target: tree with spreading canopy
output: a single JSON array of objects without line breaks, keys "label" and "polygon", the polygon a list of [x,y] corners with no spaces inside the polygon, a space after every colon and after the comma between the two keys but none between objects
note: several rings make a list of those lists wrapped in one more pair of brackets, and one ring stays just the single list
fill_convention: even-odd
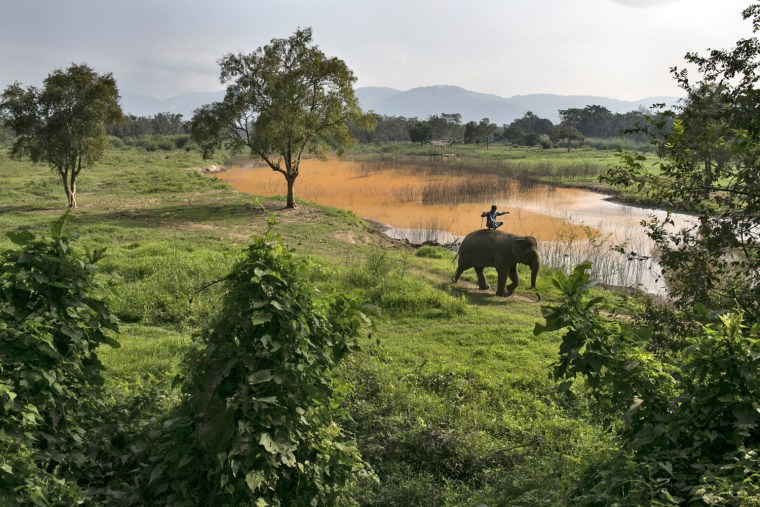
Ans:
[{"label": "tree with spreading canopy", "polygon": [[219,61],[221,69],[220,81],[228,84],[224,100],[199,108],[191,121],[192,137],[201,147],[205,157],[210,157],[216,150],[224,147],[234,152],[248,151],[285,177],[287,184],[287,208],[295,208],[293,188],[300,171],[301,158],[306,152],[323,159],[330,150],[341,153],[354,142],[349,129],[349,123],[370,128],[371,117],[362,113],[353,89],[355,77],[344,61],[335,57],[327,57],[312,41],[312,28],[298,30],[288,39],[277,39],[249,54],[228,54]]},{"label": "tree with spreading canopy", "polygon": [[[760,156],[760,91],[756,88],[760,75],[760,40],[755,36],[739,40],[734,48],[727,50],[712,50],[706,57],[692,52],[686,55],[686,61],[696,67],[702,78],[694,83],[685,69],[671,69],[686,97],[677,109],[652,116],[647,131],[658,159],[656,172],[651,171],[643,154],[624,153],[623,163],[609,171],[607,179],[616,185],[637,187],[667,208],[689,208],[697,217],[692,226],[671,233],[666,227],[673,222],[653,220],[649,225],[649,234],[657,243],[661,264],[670,283],[669,291],[680,308],[688,309],[700,304],[717,311],[738,304],[751,322],[760,322],[760,180],[758,176]],[[754,4],[743,12],[745,19],[752,19],[755,31],[760,30],[760,4]]]},{"label": "tree with spreading canopy", "polygon": [[[591,263],[579,265],[570,276],[558,271],[553,277],[553,286],[562,292],[562,303],[541,308],[547,323],[535,325],[534,334],[564,330],[554,371],[561,392],[588,393],[593,413],[614,435],[618,448],[598,462],[589,464],[572,496],[572,505],[760,505],[760,402],[760,242],[760,89],[760,40],[756,36],[740,39],[732,49],[686,54],[686,60],[699,75],[695,81],[684,69],[671,69],[686,97],[675,109],[649,116],[648,134],[657,159],[635,152],[621,152],[621,164],[607,172],[607,181],[644,192],[666,208],[689,208],[695,218],[677,231],[672,220],[651,218],[647,233],[655,243],[659,262],[667,279],[670,304],[664,306],[650,299],[625,319],[611,319],[603,311],[618,310],[589,290],[596,284],[587,272]],[[760,2],[744,9],[743,18],[752,20],[755,34],[760,30]]]},{"label": "tree with spreading canopy", "polygon": [[478,123],[471,121],[464,125],[464,143],[469,144],[485,142],[488,150],[490,140],[498,131],[498,126],[491,122],[489,118],[484,118]]},{"label": "tree with spreading canopy", "polygon": [[580,141],[584,139],[583,133],[579,132],[577,127],[583,114],[583,110],[578,108],[571,108],[559,111],[561,121],[556,131],[557,140],[564,139],[566,140],[567,151],[569,152],[571,147],[571,141]]},{"label": "tree with spreading canopy", "polygon": [[0,112],[5,118],[5,122],[16,137],[11,152],[14,157],[28,156],[34,163],[46,163],[61,178],[70,208],[76,208],[76,183],[81,171],[93,165],[102,158],[108,146],[106,127],[121,120],[122,116],[116,82],[111,74],[98,75],[94,70],[85,64],[72,64],[67,70],[54,70],[45,80],[42,89],[31,86],[27,89],[17,82],[7,87],[0,98]]}]

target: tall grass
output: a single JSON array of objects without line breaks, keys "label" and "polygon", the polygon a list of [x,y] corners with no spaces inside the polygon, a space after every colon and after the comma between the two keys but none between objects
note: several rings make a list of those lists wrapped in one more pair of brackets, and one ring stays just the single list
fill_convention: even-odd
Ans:
[{"label": "tall grass", "polygon": [[453,296],[445,291],[431,286],[408,271],[408,263],[403,259],[394,258],[386,250],[372,250],[367,256],[365,261],[346,270],[343,275],[344,286],[353,288],[355,293],[366,301],[393,315],[433,315],[449,317],[464,314],[467,304],[462,298]]},{"label": "tall grass", "polygon": [[459,204],[475,202],[482,202],[484,198],[489,201],[496,198],[508,200],[513,188],[510,179],[478,175],[472,178],[451,180],[426,184],[421,190],[422,204]]},{"label": "tall grass", "polygon": [[573,234],[558,232],[556,240],[539,242],[542,263],[550,267],[568,272],[572,271],[574,267],[585,261],[592,262],[592,275],[602,283],[610,286],[631,287],[654,293],[660,293],[663,289],[659,284],[660,270],[652,258],[640,252],[650,252],[650,241],[640,228],[630,228],[625,233],[626,240],[622,245],[610,234],[600,235],[590,227],[583,227],[587,236],[579,238]]},{"label": "tall grass", "polygon": [[564,180],[596,178],[606,172],[607,164],[588,161],[579,161],[571,159],[541,160],[530,161],[506,159],[484,159],[472,157],[416,157],[397,155],[359,161],[360,170],[371,172],[394,170],[422,173],[429,175],[442,175],[469,178],[476,176],[486,176],[492,178],[509,178],[520,181],[551,182],[560,182]]}]

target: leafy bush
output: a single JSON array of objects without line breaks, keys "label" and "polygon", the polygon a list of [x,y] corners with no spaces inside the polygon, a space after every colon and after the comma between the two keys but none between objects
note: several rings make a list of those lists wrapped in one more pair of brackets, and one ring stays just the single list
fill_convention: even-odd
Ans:
[{"label": "leafy bush", "polygon": [[179,149],[189,148],[190,139],[190,135],[179,135],[174,138],[174,146]]},{"label": "leafy bush", "polygon": [[328,301],[316,299],[300,260],[267,236],[257,238],[226,278],[227,293],[218,320],[199,336],[200,347],[185,362],[186,381],[183,386],[184,400],[176,415],[166,420],[157,455],[146,478],[151,503],[182,505],[353,505],[351,490],[362,477],[372,476],[361,460],[355,445],[337,423],[344,414],[340,409],[341,386],[331,381],[331,371],[351,349],[353,340],[365,320],[350,300],[340,296]]},{"label": "leafy bush", "polygon": [[108,334],[117,330],[115,320],[104,303],[93,296],[95,264],[103,256],[103,250],[79,254],[72,249],[63,229],[67,215],[63,216],[50,227],[50,238],[39,239],[26,230],[6,234],[18,248],[0,253],[0,443],[4,450],[0,464],[0,491],[16,491],[14,501],[23,504],[47,505],[51,503],[70,504],[77,495],[76,471],[87,459],[83,451],[86,434],[85,426],[100,410],[101,365],[95,350],[102,343],[119,346]]},{"label": "leafy bush", "polygon": [[600,412],[620,438],[621,450],[607,461],[590,468],[576,498],[578,505],[608,505],[622,501],[637,505],[671,505],[694,503],[713,505],[760,504],[760,404],[756,395],[760,390],[760,324],[745,326],[740,312],[723,314],[718,320],[705,313],[703,324],[690,335],[674,337],[672,348],[655,350],[650,345],[651,329],[604,321],[597,308],[601,298],[587,299],[585,292],[595,284],[585,272],[591,265],[585,262],[569,277],[559,272],[554,279],[555,286],[564,293],[561,305],[543,307],[546,325],[536,325],[535,334],[567,328],[555,368],[555,377],[563,381],[559,389],[567,390],[576,376],[582,376]]},{"label": "leafy bush", "polygon": [[122,149],[126,147],[126,145],[122,139],[117,137],[112,136],[108,136],[108,141],[111,147],[115,149]]}]

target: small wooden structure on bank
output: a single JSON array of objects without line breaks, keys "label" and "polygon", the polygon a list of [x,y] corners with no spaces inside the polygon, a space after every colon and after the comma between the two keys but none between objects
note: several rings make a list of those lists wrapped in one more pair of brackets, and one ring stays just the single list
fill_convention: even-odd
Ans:
[{"label": "small wooden structure on bank", "polygon": [[429,141],[429,144],[441,148],[440,156],[453,157],[457,155],[454,153],[445,153],[446,148],[448,148],[454,145],[459,143],[461,141],[454,139],[440,139],[434,140]]}]

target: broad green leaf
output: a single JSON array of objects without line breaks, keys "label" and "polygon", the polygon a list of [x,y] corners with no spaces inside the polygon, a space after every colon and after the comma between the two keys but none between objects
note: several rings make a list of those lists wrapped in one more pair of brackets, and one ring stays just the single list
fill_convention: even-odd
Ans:
[{"label": "broad green leaf", "polygon": [[272,454],[276,454],[280,452],[280,447],[271,437],[268,433],[262,433],[259,440],[259,444],[265,448],[268,452]]},{"label": "broad green leaf", "polygon": [[272,318],[272,314],[268,312],[261,311],[257,311],[253,313],[250,319],[251,323],[255,326],[263,324],[270,322]]},{"label": "broad green leaf", "polygon": [[264,482],[265,478],[263,473],[259,471],[251,471],[246,474],[245,479],[247,485],[252,492],[255,492],[263,482]]},{"label": "broad green leaf", "polygon": [[61,236],[63,230],[69,214],[71,209],[67,209],[60,217],[51,223],[50,229],[50,233],[53,239],[58,240]]},{"label": "broad green leaf", "polygon": [[266,370],[261,370],[257,371],[253,374],[248,376],[248,381],[252,384],[256,384],[270,381],[273,377],[272,371],[268,369]]},{"label": "broad green leaf", "polygon": [[277,402],[277,397],[275,396],[268,396],[270,397],[258,398],[252,398],[253,401],[255,401],[268,404],[280,406]]},{"label": "broad green leaf", "polygon": [[659,467],[666,471],[668,474],[672,476],[673,472],[673,470],[672,463],[668,461],[664,462],[659,462],[657,463]]},{"label": "broad green leaf", "polygon": [[165,469],[165,465],[161,463],[157,465],[156,465],[151,472],[148,485],[152,483],[162,475]]},{"label": "broad green leaf", "polygon": [[758,411],[751,406],[735,406],[732,412],[736,419],[736,425],[741,426],[755,427],[758,417]]}]

